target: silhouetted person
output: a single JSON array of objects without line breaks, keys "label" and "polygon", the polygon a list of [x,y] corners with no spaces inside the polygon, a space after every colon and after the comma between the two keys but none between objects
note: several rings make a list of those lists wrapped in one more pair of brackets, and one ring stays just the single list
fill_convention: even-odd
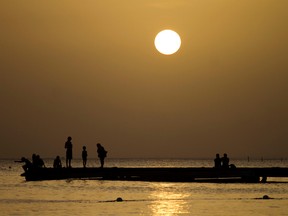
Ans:
[{"label": "silhouetted person", "polygon": [[22,157],[20,161],[16,161],[14,162],[24,163],[24,165],[22,167],[25,172],[32,168],[33,168],[33,166],[30,160],[24,157]]},{"label": "silhouetted person", "polygon": [[36,154],[32,154],[32,164],[35,169],[37,166],[37,158]]},{"label": "silhouetted person", "polygon": [[65,141],[66,156],[66,167],[67,167],[71,168],[72,152],[72,148],[73,146],[71,140],[73,139],[69,136],[67,139],[66,143]]},{"label": "silhouetted person", "polygon": [[221,159],[219,154],[217,152],[216,157],[214,160],[214,168],[221,168]]},{"label": "silhouetted person", "polygon": [[59,156],[58,156],[54,159],[53,168],[62,168],[62,164],[61,160]]},{"label": "silhouetted person", "polygon": [[43,160],[40,156],[41,155],[37,155],[37,162],[38,168],[45,168],[45,164]]},{"label": "silhouetted person", "polygon": [[104,160],[107,155],[107,152],[104,148],[99,142],[97,145],[97,151],[101,166],[102,169],[104,166]]},{"label": "silhouetted person", "polygon": [[88,155],[86,150],[86,146],[83,146],[82,154],[83,166],[85,168],[86,168],[87,158]]},{"label": "silhouetted person", "polygon": [[229,157],[228,159],[226,152],[222,158],[221,159],[223,169],[224,168],[229,168]]},{"label": "silhouetted person", "polygon": [[38,155],[34,154],[32,156],[32,163],[34,168],[44,168],[45,166],[43,159]]}]

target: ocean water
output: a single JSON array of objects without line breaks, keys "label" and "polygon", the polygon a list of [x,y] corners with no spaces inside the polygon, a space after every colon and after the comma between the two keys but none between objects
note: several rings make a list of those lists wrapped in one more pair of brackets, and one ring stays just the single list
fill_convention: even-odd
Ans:
[{"label": "ocean water", "polygon": [[[23,172],[20,163],[14,163],[14,160],[0,160],[0,215],[35,215],[39,216],[78,215],[163,215],[211,215],[215,216],[236,215],[288,215],[288,178],[268,178],[268,183],[180,183],[158,182],[109,181],[89,180],[66,180],[27,182],[19,175]],[[105,166],[110,167],[209,167],[213,166],[213,161],[206,160],[146,159],[108,159]],[[238,167],[288,167],[288,160],[275,160],[253,161],[238,160],[233,162]],[[88,167],[99,166],[97,159],[88,161]],[[72,166],[77,167],[81,167],[81,160],[73,160]],[[52,166],[52,160],[44,160],[47,167]],[[261,199],[263,195],[267,195],[272,198],[267,200]],[[118,197],[122,198],[123,202],[115,202]]]}]

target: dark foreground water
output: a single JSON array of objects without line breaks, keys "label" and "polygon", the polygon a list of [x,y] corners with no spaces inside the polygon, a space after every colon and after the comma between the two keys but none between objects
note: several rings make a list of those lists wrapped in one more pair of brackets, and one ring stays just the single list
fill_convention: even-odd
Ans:
[{"label": "dark foreground water", "polygon": [[[288,178],[278,178],[268,179],[271,183],[243,184],[238,183],[232,184],[194,183],[176,183],[108,181],[86,180],[65,180],[49,181],[27,182],[20,176],[22,172],[21,164],[14,163],[14,160],[0,160],[0,215],[45,215],[49,216],[68,215],[161,215],[222,215],[254,215],[288,215]],[[213,166],[213,162],[206,160],[164,160],[160,159],[156,160],[109,159],[106,164],[108,167],[145,167],[149,166],[166,167],[209,167]],[[271,160],[269,161],[232,161],[239,167],[288,167],[288,161]],[[81,167],[81,160],[73,161],[73,167]],[[260,199],[266,194],[273,198],[266,200]],[[45,160],[47,166],[52,166],[52,160]],[[88,161],[88,166],[96,166],[96,162]],[[114,201],[119,197],[123,198],[123,202],[118,202]]]}]

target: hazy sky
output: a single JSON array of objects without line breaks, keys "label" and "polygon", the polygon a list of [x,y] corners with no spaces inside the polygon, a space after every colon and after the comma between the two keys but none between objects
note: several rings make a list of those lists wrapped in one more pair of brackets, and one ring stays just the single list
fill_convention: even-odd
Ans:
[{"label": "hazy sky", "polygon": [[[34,152],[46,157],[65,156],[64,146],[67,136],[72,136],[74,157],[80,157],[82,146],[87,145],[88,157],[96,157],[96,142],[102,143],[107,150],[109,157],[158,157],[213,158],[216,153],[228,153],[230,158],[243,157],[288,157],[288,0],[110,0],[106,1],[86,0],[51,0],[47,1],[29,0],[0,0],[0,84],[1,88],[0,95],[0,132],[1,158],[29,156]],[[167,56],[161,54],[154,48],[154,39],[157,33],[164,29],[173,29],[181,36],[182,46],[176,54]]]}]

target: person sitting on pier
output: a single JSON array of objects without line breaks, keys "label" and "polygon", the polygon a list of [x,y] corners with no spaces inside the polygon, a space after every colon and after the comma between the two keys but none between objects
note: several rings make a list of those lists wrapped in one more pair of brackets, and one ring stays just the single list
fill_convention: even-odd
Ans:
[{"label": "person sitting on pier", "polygon": [[36,154],[32,154],[32,164],[34,168],[37,166],[37,159]]},{"label": "person sitting on pier", "polygon": [[33,154],[32,157],[32,163],[34,168],[45,168],[45,165],[43,160],[39,155]]},{"label": "person sitting on pier", "polygon": [[221,168],[221,159],[219,154],[217,152],[216,157],[214,160],[214,168]]},{"label": "person sitting on pier", "polygon": [[41,155],[37,155],[38,165],[39,168],[45,168],[45,165],[44,160],[39,156]]},{"label": "person sitting on pier", "polygon": [[222,164],[222,168],[229,168],[229,157],[228,159],[226,152],[223,157],[221,159]]},{"label": "person sitting on pier", "polygon": [[99,142],[97,145],[97,150],[98,156],[100,160],[101,168],[105,167],[104,166],[104,160],[107,155],[107,152],[104,148]]},{"label": "person sitting on pier", "polygon": [[83,146],[82,154],[83,166],[85,168],[86,168],[87,158],[88,155],[86,150],[86,146]]},{"label": "person sitting on pier", "polygon": [[58,156],[54,159],[53,168],[62,168],[62,165],[61,160],[59,156]]}]

